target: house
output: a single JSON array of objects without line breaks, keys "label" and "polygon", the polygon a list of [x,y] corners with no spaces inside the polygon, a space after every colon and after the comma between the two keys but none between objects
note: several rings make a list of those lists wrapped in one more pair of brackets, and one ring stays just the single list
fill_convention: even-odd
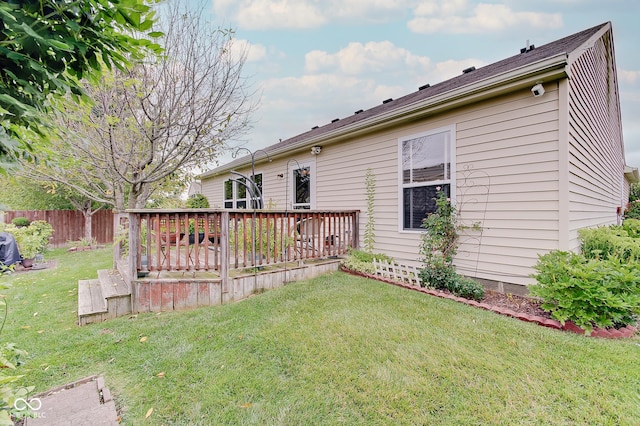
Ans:
[{"label": "house", "polygon": [[638,170],[625,164],[612,26],[608,22],[541,46],[527,46],[511,57],[483,67],[466,69],[459,76],[437,84],[420,86],[417,91],[345,117],[265,148],[251,157],[240,158],[201,175],[202,192],[213,207],[251,208],[251,199],[232,171],[251,176],[253,166],[257,184],[261,187],[267,209],[360,209],[359,234],[361,240],[368,220],[365,177],[369,168],[375,177],[375,251],[391,255],[400,263],[418,266],[422,219],[435,208],[433,198],[438,188],[447,192],[458,207],[461,222],[480,225],[480,229],[464,235],[455,262],[458,272],[478,279],[489,287],[515,293],[525,291],[539,255],[555,249],[579,250],[578,229],[618,223],[628,198],[629,184],[638,180]]}]

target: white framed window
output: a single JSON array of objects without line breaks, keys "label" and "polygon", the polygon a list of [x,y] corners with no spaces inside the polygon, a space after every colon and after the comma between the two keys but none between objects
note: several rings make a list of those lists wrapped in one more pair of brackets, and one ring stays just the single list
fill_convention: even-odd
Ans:
[{"label": "white framed window", "polygon": [[[242,177],[235,178],[224,181],[224,208],[233,209],[240,209],[257,207],[257,200],[253,199],[253,203],[245,185],[246,179]],[[262,173],[256,173],[254,179],[255,182],[262,193],[263,189],[262,184]]]},{"label": "white framed window", "polygon": [[449,126],[431,131],[405,137],[399,139],[399,215],[401,219],[399,225],[400,231],[423,231],[421,224],[425,217],[436,210],[435,200],[438,190],[444,191],[448,198],[455,198],[455,159],[455,130],[455,126]]},{"label": "white framed window", "polygon": [[315,209],[315,162],[308,162],[298,163],[296,162],[289,171],[291,189],[290,187],[292,209]]}]

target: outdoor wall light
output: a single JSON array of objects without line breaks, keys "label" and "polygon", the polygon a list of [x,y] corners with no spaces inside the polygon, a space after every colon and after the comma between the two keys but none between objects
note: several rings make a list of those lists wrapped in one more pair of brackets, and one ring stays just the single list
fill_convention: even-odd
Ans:
[{"label": "outdoor wall light", "polygon": [[311,147],[311,154],[313,155],[317,155],[321,153],[322,147],[320,146],[315,146]]},{"label": "outdoor wall light", "polygon": [[542,96],[545,92],[545,90],[542,84],[540,83],[538,83],[532,87],[531,92],[533,93],[534,97],[538,97]]}]

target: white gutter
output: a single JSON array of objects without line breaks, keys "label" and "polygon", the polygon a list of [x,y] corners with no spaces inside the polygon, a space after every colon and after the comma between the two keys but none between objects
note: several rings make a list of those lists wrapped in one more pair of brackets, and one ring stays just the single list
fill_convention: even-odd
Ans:
[{"label": "white gutter", "polygon": [[638,168],[627,166],[625,166],[624,171],[624,175],[627,180],[631,183],[636,183],[640,182],[640,174]]}]

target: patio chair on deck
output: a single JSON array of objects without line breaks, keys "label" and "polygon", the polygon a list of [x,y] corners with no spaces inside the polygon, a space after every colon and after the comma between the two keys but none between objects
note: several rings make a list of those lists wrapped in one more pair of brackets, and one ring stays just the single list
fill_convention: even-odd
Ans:
[{"label": "patio chair on deck", "polygon": [[321,236],[324,220],[316,217],[302,218],[296,225],[297,234],[296,247],[301,256],[305,255],[310,258],[319,257],[322,252],[322,246],[323,242]]}]

